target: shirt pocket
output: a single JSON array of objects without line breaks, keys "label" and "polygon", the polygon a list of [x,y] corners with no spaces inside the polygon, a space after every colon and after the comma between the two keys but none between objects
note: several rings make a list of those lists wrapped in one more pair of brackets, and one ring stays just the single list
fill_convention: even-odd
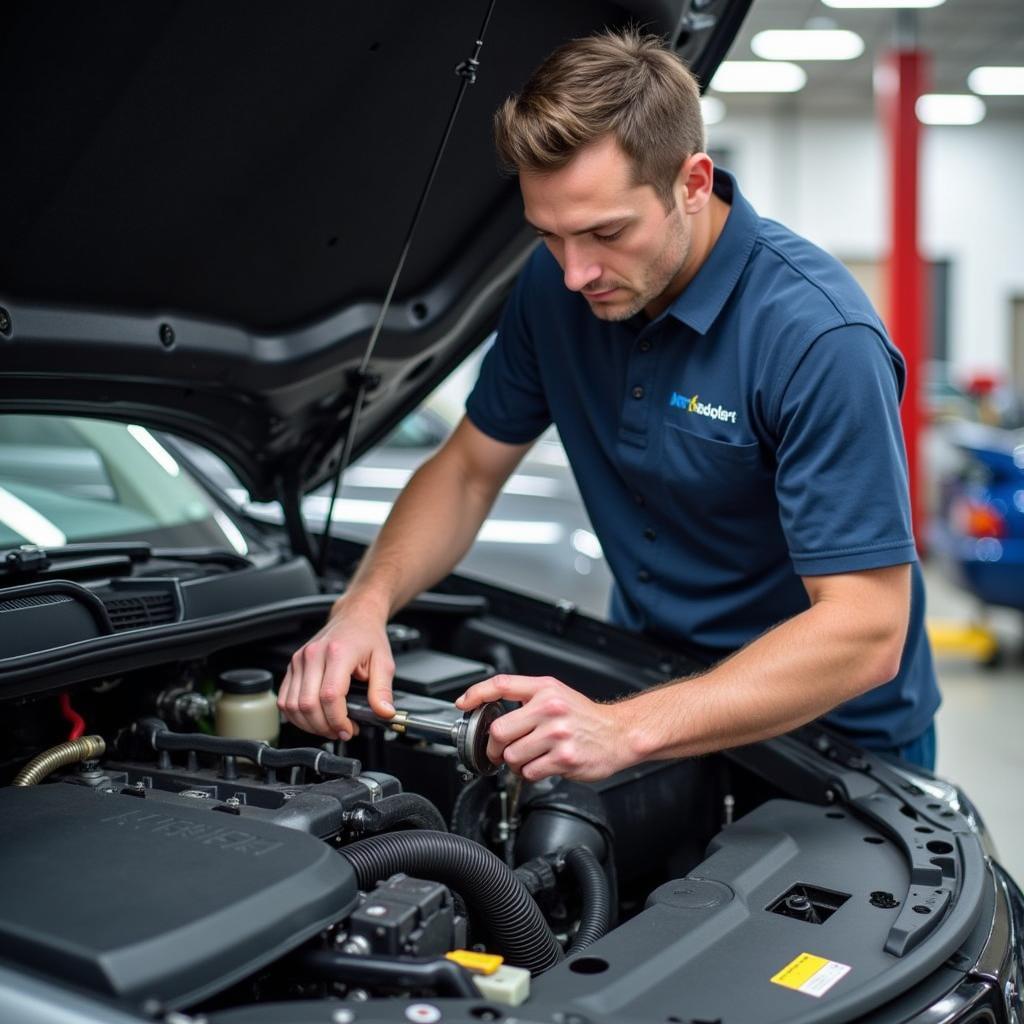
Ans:
[{"label": "shirt pocket", "polygon": [[661,475],[669,507],[676,515],[691,516],[698,514],[717,517],[726,515],[740,521],[763,516],[766,500],[772,500],[771,479],[759,442],[735,443],[705,437],[669,423],[663,427],[661,448],[662,464]]}]

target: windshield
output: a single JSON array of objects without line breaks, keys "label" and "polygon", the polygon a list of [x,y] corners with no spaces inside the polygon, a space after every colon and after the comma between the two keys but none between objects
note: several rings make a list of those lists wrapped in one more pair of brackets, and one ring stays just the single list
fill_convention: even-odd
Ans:
[{"label": "windshield", "polygon": [[141,426],[62,416],[0,415],[0,548],[32,543],[48,549],[85,541],[137,540],[168,547],[227,547],[241,554],[248,553],[248,544],[236,525],[153,435]]}]

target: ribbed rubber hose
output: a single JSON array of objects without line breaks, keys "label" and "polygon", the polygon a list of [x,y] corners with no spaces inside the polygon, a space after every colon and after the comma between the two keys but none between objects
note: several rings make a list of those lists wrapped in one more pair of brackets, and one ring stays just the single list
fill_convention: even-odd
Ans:
[{"label": "ribbed rubber hose", "polygon": [[101,757],[106,748],[103,738],[97,735],[90,735],[60,744],[43,752],[27,764],[14,779],[12,786],[29,786],[36,785],[58,768],[71,764]]},{"label": "ribbed rubber hose", "polygon": [[582,951],[607,933],[610,924],[611,910],[611,896],[609,883],[603,867],[598,859],[588,847],[580,846],[569,849],[565,858],[566,864],[572,871],[580,888],[581,898],[581,920],[575,937],[566,955],[571,956]]},{"label": "ribbed rubber hose", "polygon": [[391,833],[367,838],[340,849],[339,853],[353,865],[360,889],[369,890],[379,881],[399,872],[440,882],[459,892],[470,906],[486,921],[500,952],[512,965],[526,967],[534,976],[552,967],[563,958],[562,949],[543,917],[536,903],[510,869],[496,856],[478,844],[460,836],[428,831]]},{"label": "ribbed rubber hose", "polygon": [[361,803],[356,807],[362,829],[367,832],[378,833],[393,830],[403,826],[447,833],[447,826],[442,815],[433,803],[423,796],[413,793],[398,793],[384,798],[376,803]]}]

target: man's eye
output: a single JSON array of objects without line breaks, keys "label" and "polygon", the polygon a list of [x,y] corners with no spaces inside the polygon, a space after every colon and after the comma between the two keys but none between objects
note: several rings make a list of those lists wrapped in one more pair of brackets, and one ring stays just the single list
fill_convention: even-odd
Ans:
[{"label": "man's eye", "polygon": [[603,234],[595,233],[594,236],[597,240],[604,242],[610,242],[615,240],[621,236],[625,228],[623,227],[612,233],[608,234]]}]

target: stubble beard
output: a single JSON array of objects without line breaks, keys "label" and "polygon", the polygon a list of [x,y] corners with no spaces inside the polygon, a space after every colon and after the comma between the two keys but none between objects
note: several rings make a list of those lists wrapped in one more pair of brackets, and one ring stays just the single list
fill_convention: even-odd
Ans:
[{"label": "stubble beard", "polygon": [[[617,303],[613,306],[599,303],[589,303],[591,311],[597,318],[607,322],[621,322],[632,318],[662,296],[681,272],[689,257],[691,240],[687,231],[680,225],[676,231],[670,231],[663,247],[643,272],[639,287],[625,286],[634,293],[624,306]],[[677,212],[678,207],[671,212]]]}]

